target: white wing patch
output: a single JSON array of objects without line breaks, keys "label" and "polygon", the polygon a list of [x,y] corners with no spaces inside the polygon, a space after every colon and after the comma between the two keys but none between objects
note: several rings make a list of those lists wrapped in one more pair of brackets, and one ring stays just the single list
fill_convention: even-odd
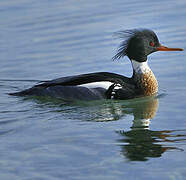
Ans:
[{"label": "white wing patch", "polygon": [[89,83],[80,85],[78,86],[81,86],[89,88],[95,88],[99,87],[107,89],[113,84],[112,82],[104,81],[100,82]]},{"label": "white wing patch", "polygon": [[114,99],[115,97],[116,92],[118,89],[122,89],[122,86],[119,84],[115,84],[113,89],[111,93],[111,99]]}]

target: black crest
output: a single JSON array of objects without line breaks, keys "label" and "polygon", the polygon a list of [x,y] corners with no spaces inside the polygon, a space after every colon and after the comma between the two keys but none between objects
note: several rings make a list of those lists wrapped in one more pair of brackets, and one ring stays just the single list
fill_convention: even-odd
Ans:
[{"label": "black crest", "polygon": [[112,59],[114,60],[119,59],[125,56],[127,56],[131,59],[133,59],[141,61],[145,61],[146,57],[151,53],[156,51],[157,50],[153,47],[149,47],[149,43],[152,42],[157,46],[160,44],[156,35],[153,31],[146,29],[131,29],[133,30],[128,30],[120,31],[114,34],[115,35],[121,39],[123,40],[120,45],[118,49],[117,53]]}]

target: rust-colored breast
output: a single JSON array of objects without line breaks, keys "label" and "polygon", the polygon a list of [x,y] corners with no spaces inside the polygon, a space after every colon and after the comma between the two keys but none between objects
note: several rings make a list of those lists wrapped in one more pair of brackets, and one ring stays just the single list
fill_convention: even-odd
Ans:
[{"label": "rust-colored breast", "polygon": [[152,71],[148,71],[150,72],[142,74],[135,73],[133,77],[136,84],[137,88],[139,88],[140,92],[141,95],[148,96],[156,94],[158,91],[158,83]]}]

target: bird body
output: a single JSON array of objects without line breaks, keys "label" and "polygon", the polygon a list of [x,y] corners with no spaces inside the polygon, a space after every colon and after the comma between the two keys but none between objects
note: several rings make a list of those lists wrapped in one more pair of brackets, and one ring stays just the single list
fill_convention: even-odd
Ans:
[{"label": "bird body", "polygon": [[124,39],[120,45],[117,53],[112,59],[119,59],[124,56],[128,56],[132,64],[133,70],[133,74],[131,78],[123,76],[118,74],[106,72],[100,72],[94,73],[84,74],[73,76],[64,77],[49,81],[36,85],[31,88],[18,92],[14,93],[10,93],[10,95],[23,96],[27,95],[38,96],[48,96],[58,98],[65,100],[86,100],[109,99],[122,99],[122,100],[140,97],[144,96],[148,96],[155,95],[158,91],[158,83],[153,73],[148,65],[147,56],[152,53],[158,51],[181,51],[184,49],[178,48],[168,48],[160,44],[158,39],[156,35],[153,31],[145,29],[138,30],[134,29],[135,30],[120,31],[118,34],[120,38]]}]

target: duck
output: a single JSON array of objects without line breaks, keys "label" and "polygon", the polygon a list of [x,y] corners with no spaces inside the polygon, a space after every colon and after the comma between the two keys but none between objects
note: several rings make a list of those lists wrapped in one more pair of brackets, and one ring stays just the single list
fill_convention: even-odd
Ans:
[{"label": "duck", "polygon": [[148,96],[155,96],[158,92],[158,82],[154,74],[151,69],[148,65],[148,61],[147,56],[154,52],[161,51],[183,51],[183,48],[171,48],[161,45],[155,32],[149,29],[131,29],[129,30],[119,31],[117,34],[122,41],[118,48],[116,55],[113,58],[113,60],[121,59],[125,56],[127,56],[131,62],[133,71],[132,77],[127,77],[119,74],[108,72],[97,72],[64,77],[58,78],[53,80],[47,81],[42,82],[30,88],[17,92],[10,93],[9,95],[20,96],[40,96],[56,98],[61,99],[65,101],[84,100],[84,101],[105,99],[124,100]]}]

